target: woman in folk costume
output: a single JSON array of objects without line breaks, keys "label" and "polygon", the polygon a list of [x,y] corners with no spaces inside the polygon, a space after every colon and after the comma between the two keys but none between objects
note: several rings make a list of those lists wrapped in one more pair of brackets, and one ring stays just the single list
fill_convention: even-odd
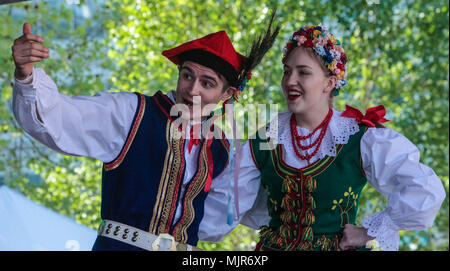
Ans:
[{"label": "woman in folk costume", "polygon": [[[218,139],[210,136],[215,127],[209,120],[218,117],[205,111],[206,105],[216,105],[219,101],[228,99],[240,86],[248,81],[245,75],[261,61],[263,55],[271,46],[278,32],[269,33],[273,15],[263,43],[257,41],[255,49],[246,57],[236,52],[226,32],[220,31],[180,45],[161,53],[179,67],[177,90],[164,94],[160,91],[151,97],[138,93],[113,93],[103,92],[94,96],[70,97],[59,92],[55,82],[40,68],[33,69],[33,63],[48,57],[49,50],[41,45],[43,38],[33,35],[28,24],[24,24],[24,35],[13,42],[13,57],[16,65],[13,108],[16,119],[26,132],[48,147],[63,154],[96,158],[103,162],[101,215],[103,220],[93,250],[193,250],[199,240],[215,234],[214,230],[217,226],[202,213],[210,207],[204,206],[206,197],[211,203],[216,201],[215,185],[228,181],[226,172],[231,170],[229,165],[230,145],[224,133]],[[200,120],[207,137],[198,131],[183,136],[184,131],[191,131],[196,116],[192,116],[194,96],[201,96],[201,114],[207,118]],[[175,104],[189,109],[188,117],[172,114],[171,110]],[[182,123],[186,124],[183,131]]]},{"label": "woman in folk costume", "polygon": [[[398,230],[423,230],[431,226],[445,196],[443,185],[432,169],[419,162],[419,150],[406,137],[379,124],[388,121],[384,118],[385,110],[382,105],[369,109],[365,115],[355,108],[349,107],[342,113],[332,108],[332,100],[347,83],[347,58],[340,42],[321,25],[303,27],[294,33],[284,49],[282,87],[289,109],[278,114],[277,118],[258,132],[255,139],[251,139],[243,146],[239,177],[239,206],[243,224],[253,227],[262,226],[256,250],[333,250],[364,249],[369,240],[375,238],[383,250],[397,250],[399,241]],[[388,199],[387,208],[364,219],[361,226],[355,225],[362,190],[367,182]],[[254,195],[261,184],[259,196]],[[232,226],[238,223],[238,218]]]}]

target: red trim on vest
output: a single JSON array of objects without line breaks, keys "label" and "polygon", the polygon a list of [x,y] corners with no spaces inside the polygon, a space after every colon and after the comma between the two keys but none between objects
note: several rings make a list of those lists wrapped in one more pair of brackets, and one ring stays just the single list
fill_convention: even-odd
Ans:
[{"label": "red trim on vest", "polygon": [[162,95],[160,96],[164,97],[162,98],[166,100],[166,102],[173,106],[175,104],[167,97],[168,96],[161,93]]},{"label": "red trim on vest", "polygon": [[[307,207],[306,201],[305,188],[305,176],[301,170],[300,184],[301,188],[300,187],[301,199],[302,204],[301,211],[299,221],[302,221],[305,216],[306,211]],[[310,226],[311,228],[311,225],[304,225],[303,223],[299,223],[299,228],[298,232],[299,232],[297,239],[296,238],[293,248],[292,246],[292,250],[296,250],[294,249],[298,246],[302,240],[303,235],[304,237],[304,230],[306,226]]]},{"label": "red trim on vest", "polygon": [[138,129],[144,114],[145,106],[145,98],[143,94],[139,93],[138,92],[140,99],[139,110],[136,118],[126,142],[122,151],[118,158],[113,161],[109,163],[104,163],[104,166],[105,170],[111,170],[118,167],[122,162],[129,149],[132,142],[133,141]]},{"label": "red trim on vest", "polygon": [[[153,96],[152,97],[156,104],[160,109],[166,116],[169,119],[173,122],[173,120],[169,114],[170,113],[167,113],[165,109],[164,109],[156,98],[155,95]],[[165,96],[164,94],[163,96]]]}]

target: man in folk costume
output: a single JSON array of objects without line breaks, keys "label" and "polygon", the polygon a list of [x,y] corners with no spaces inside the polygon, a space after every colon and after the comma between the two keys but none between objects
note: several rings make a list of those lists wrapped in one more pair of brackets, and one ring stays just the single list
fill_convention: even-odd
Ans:
[{"label": "man in folk costume", "polygon": [[[263,56],[272,45],[279,29],[270,33],[274,14],[264,37],[256,40],[248,57],[237,53],[225,31],[216,32],[165,51],[161,53],[180,68],[176,91],[171,91],[166,95],[159,91],[154,96],[147,96],[140,93],[111,93],[103,92],[91,97],[82,96],[70,97],[58,92],[57,86],[41,68],[33,68],[33,63],[49,57],[49,50],[42,45],[42,38],[32,34],[30,24],[24,23],[22,36],[14,41],[13,56],[16,67],[13,104],[14,114],[21,127],[34,138],[55,151],[68,155],[92,157],[103,162],[101,215],[103,220],[93,250],[193,250],[203,236],[211,237],[210,229],[221,226],[204,220],[205,209],[214,207],[204,205],[206,197],[218,197],[219,193],[212,193],[216,184],[229,181],[226,172],[232,170],[230,164],[230,145],[223,132],[212,138],[211,133],[218,130],[214,125],[208,126],[217,115],[211,114],[206,105],[230,100],[230,96],[235,97],[248,81],[250,72],[261,60]],[[189,117],[171,112],[173,105],[182,105]],[[201,105],[202,116],[193,116],[197,105]],[[196,104],[195,96],[200,96],[201,104]],[[199,117],[198,126],[194,122],[193,117]]]}]

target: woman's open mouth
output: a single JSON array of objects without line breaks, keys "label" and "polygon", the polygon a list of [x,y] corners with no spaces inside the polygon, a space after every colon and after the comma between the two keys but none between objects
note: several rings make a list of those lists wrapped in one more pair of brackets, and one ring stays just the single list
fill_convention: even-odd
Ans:
[{"label": "woman's open mouth", "polygon": [[288,92],[287,98],[291,101],[293,101],[297,99],[303,95],[304,94],[300,91],[295,89],[289,89]]}]

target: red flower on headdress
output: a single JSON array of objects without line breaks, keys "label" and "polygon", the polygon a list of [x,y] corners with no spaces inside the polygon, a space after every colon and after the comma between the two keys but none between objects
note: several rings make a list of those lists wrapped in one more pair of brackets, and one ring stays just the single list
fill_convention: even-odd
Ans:
[{"label": "red flower on headdress", "polygon": [[314,44],[313,43],[312,39],[308,38],[307,39],[302,45],[305,47],[313,47]]},{"label": "red flower on headdress", "polygon": [[305,37],[308,38],[309,37],[310,39],[310,33],[309,35],[307,31],[302,31],[300,35]]},{"label": "red flower on headdress", "polygon": [[337,68],[341,70],[345,70],[345,65],[342,63],[337,63]]},{"label": "red flower on headdress", "polygon": [[291,49],[294,45],[294,43],[293,42],[289,42],[286,44],[286,48]]},{"label": "red flower on headdress", "polygon": [[345,53],[342,53],[341,56],[341,60],[344,64],[345,63],[347,62],[347,58]]}]

